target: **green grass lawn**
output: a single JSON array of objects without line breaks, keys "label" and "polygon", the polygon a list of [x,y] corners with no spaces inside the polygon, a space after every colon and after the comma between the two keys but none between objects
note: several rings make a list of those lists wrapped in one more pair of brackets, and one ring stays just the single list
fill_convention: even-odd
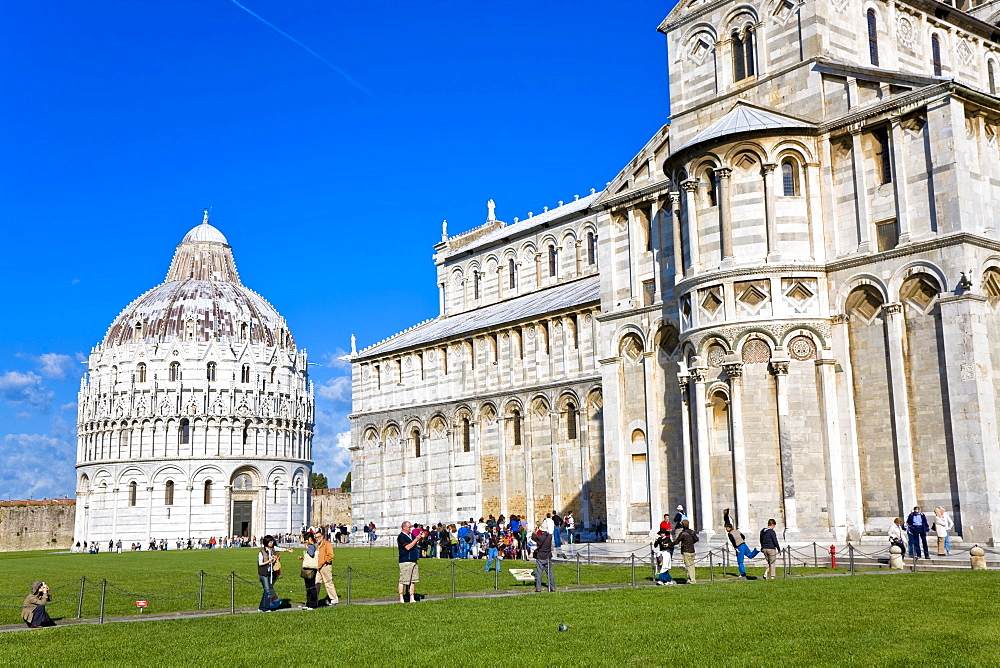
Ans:
[{"label": "green grass lawn", "polygon": [[[1000,584],[998,572],[961,572],[753,581],[693,586],[558,592],[494,599],[446,599],[413,605],[343,606],[308,612],[293,611],[139,623],[76,626],[0,635],[0,663],[56,665],[85,663],[146,664],[151,662],[248,664],[271,660],[299,664],[385,664],[426,666],[468,661],[518,665],[783,664],[812,665],[997,664],[996,640],[1000,635],[1000,601],[992,594]],[[564,634],[556,630],[560,623],[570,627]]]},{"label": "green grass lawn", "polygon": [[[106,579],[104,616],[138,615],[135,600],[146,600],[149,604],[146,613],[197,610],[200,589],[203,609],[229,608],[231,592],[230,572],[235,572],[235,602],[236,608],[257,607],[261,591],[256,572],[256,548],[206,550],[85,554],[51,554],[44,552],[1,553],[0,563],[0,624],[20,623],[20,607],[33,579],[48,582],[54,599],[48,608],[54,618],[76,618],[84,576],[82,617],[99,616],[102,579]],[[353,599],[393,597],[399,577],[395,548],[337,548],[333,573],[340,598],[347,597],[347,568],[351,568],[351,595]],[[507,568],[532,567],[534,562],[505,560],[499,578],[492,572],[484,574],[484,560],[449,560],[421,559],[419,592],[430,595],[451,595],[453,572],[455,593],[526,589],[508,574]],[[556,585],[627,585],[633,578],[632,560],[620,560],[616,565],[559,564],[555,565]],[[305,602],[297,551],[293,557],[283,552],[283,574],[276,584],[277,593],[294,604]],[[650,581],[653,573],[647,555],[636,560],[635,575],[636,582]],[[735,565],[725,572],[715,566],[714,577],[721,579],[737,575]],[[830,573],[829,569],[795,568],[795,574]],[[699,579],[708,581],[712,576],[708,568],[700,568]],[[684,579],[682,568],[672,569],[674,578]],[[759,575],[763,569],[750,567],[747,572]],[[202,569],[206,573],[202,582],[199,573]],[[764,563],[761,557],[752,563]]]}]

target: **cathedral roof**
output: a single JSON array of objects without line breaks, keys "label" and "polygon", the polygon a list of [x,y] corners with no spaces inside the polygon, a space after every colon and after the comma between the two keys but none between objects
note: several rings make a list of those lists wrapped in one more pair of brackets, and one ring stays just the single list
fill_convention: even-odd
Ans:
[{"label": "cathedral roof", "polygon": [[674,155],[694,145],[726,136],[750,132],[785,129],[815,128],[815,124],[744,103],[739,101],[732,110],[703,130],[690,140],[674,151]]},{"label": "cathedral roof", "polygon": [[294,345],[284,320],[267,300],[242,284],[237,272],[231,248],[223,234],[208,222],[207,211],[203,222],[188,232],[178,246],[164,282],[145,293],[126,307],[113,322],[103,341],[104,346],[147,341],[221,341]]},{"label": "cathedral roof", "polygon": [[514,298],[495,304],[453,315],[426,321],[359,352],[358,357],[371,357],[456,336],[531,318],[599,300],[600,296],[599,276],[594,275]]}]

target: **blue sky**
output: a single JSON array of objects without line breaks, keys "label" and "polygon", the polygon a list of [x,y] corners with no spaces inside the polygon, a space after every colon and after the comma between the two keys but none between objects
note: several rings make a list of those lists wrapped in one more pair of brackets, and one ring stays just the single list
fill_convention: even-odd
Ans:
[{"label": "blue sky", "polygon": [[6,100],[0,107],[0,213],[5,244],[0,325],[0,499],[73,495],[76,401],[85,356],[125,305],[164,278],[174,247],[210,205],[213,223],[229,238],[243,282],[268,298],[286,318],[297,340],[321,366],[312,367],[317,388],[316,469],[338,484],[350,466],[344,442],[350,407],[349,369],[337,361],[354,333],[362,347],[438,313],[432,252],[444,218],[453,234],[485,222],[487,199],[497,201],[497,216],[504,221],[604,187],[668,117],[665,39],[654,30],[674,1],[586,2],[336,2],[324,0],[242,0],[243,6],[294,39],[299,45],[229,0],[54,0],[0,5],[0,86]]}]

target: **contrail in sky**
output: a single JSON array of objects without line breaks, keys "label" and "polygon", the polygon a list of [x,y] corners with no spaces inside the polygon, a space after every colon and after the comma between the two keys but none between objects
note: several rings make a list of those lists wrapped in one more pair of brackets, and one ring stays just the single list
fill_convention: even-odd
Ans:
[{"label": "contrail in sky", "polygon": [[356,81],[346,72],[294,37],[287,33],[257,14],[235,0],[231,0],[235,5],[277,32],[302,48],[318,59],[329,67],[337,72],[353,85],[374,99],[377,99],[370,91]]}]

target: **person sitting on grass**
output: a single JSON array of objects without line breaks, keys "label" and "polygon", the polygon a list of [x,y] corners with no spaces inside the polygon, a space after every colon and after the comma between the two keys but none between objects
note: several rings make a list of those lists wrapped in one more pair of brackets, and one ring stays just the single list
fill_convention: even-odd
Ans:
[{"label": "person sitting on grass", "polygon": [[31,587],[31,593],[25,598],[22,611],[22,618],[29,628],[35,628],[56,626],[54,622],[48,614],[45,607],[47,603],[51,601],[48,585],[44,582],[34,581]]}]

